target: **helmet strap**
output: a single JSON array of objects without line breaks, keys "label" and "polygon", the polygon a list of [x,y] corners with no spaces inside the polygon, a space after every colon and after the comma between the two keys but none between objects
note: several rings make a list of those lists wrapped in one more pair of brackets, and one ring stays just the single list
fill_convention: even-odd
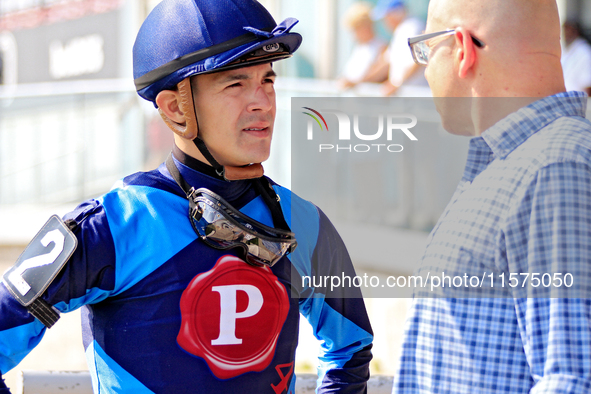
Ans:
[{"label": "helmet strap", "polygon": [[193,141],[195,145],[201,153],[214,169],[219,176],[224,176],[224,166],[220,165],[208,149],[204,142],[200,137],[196,137]]},{"label": "helmet strap", "polygon": [[198,136],[198,125],[195,113],[193,98],[190,82],[190,78],[184,78],[178,85],[178,90],[180,98],[179,103],[179,109],[183,112],[185,119],[185,124],[179,124],[172,120],[159,108],[157,108],[163,120],[172,131],[183,138],[192,140]]},{"label": "helmet strap", "polygon": [[202,154],[215,170],[218,175],[228,181],[259,178],[263,176],[264,170],[260,163],[256,163],[241,167],[233,166],[222,166],[217,162],[201,138],[198,137],[193,140],[194,143]]}]

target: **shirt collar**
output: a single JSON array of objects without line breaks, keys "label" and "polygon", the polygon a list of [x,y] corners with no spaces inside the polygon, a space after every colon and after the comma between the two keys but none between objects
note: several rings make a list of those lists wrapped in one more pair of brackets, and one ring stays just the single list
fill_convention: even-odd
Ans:
[{"label": "shirt collar", "polygon": [[484,170],[493,158],[493,154],[490,148],[482,137],[471,138],[466,164],[463,175],[462,180],[470,182],[481,172]]},{"label": "shirt collar", "polygon": [[585,117],[587,101],[587,96],[582,92],[564,92],[538,100],[506,117],[485,131],[481,137],[486,143],[497,158],[504,158],[525,141],[534,134],[558,118],[565,116],[576,116]]}]

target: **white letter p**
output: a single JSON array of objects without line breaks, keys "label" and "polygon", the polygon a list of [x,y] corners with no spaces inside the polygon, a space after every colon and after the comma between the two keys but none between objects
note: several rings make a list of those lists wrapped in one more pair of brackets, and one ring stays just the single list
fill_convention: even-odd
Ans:
[{"label": "white letter p", "polygon": [[[211,345],[227,345],[242,344],[242,339],[236,338],[236,319],[251,317],[258,313],[261,309],[263,304],[263,295],[257,287],[250,285],[227,285],[225,286],[213,286],[211,290],[220,293],[220,333],[218,338],[211,341]],[[237,291],[245,291],[248,297],[248,303],[246,309],[241,312],[237,312]]]}]

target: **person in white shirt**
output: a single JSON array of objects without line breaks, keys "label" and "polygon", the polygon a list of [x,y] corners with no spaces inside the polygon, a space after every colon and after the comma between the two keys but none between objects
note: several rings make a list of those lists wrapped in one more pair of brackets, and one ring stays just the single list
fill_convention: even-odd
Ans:
[{"label": "person in white shirt", "polygon": [[380,0],[372,11],[372,20],[378,20],[383,19],[386,26],[392,33],[392,38],[387,50],[381,58],[379,64],[375,66],[374,71],[377,76],[386,69],[388,77],[383,84],[382,91],[383,96],[389,96],[395,94],[398,89],[403,85],[415,85],[428,86],[424,76],[424,70],[422,70],[407,56],[408,48],[408,38],[422,33],[424,29],[424,23],[416,18],[409,16],[405,4],[402,0]]},{"label": "person in white shirt", "polygon": [[386,50],[386,44],[380,37],[376,36],[374,28],[374,23],[370,16],[371,10],[371,5],[366,2],[358,2],[352,4],[347,11],[343,19],[344,25],[353,33],[356,43],[351,54],[344,67],[339,82],[340,86],[345,89],[350,88],[361,82],[382,82],[386,79],[387,74],[383,72],[383,76],[369,77],[371,75],[373,66],[379,57]]},{"label": "person in white shirt", "polygon": [[561,61],[563,69],[565,84],[567,90],[584,91],[587,95],[591,95],[591,46],[587,40],[582,37],[580,25],[576,22],[570,21],[566,21],[563,25],[563,32],[564,44],[562,48],[562,54]]}]

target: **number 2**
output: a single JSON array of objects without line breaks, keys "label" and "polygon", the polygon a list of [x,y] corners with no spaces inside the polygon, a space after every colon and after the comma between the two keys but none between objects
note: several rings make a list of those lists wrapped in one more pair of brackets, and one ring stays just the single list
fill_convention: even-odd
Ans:
[{"label": "number 2", "polygon": [[16,270],[12,272],[9,276],[11,282],[23,296],[30,291],[31,287],[24,279],[22,276],[28,269],[36,268],[54,263],[64,249],[65,238],[58,228],[47,233],[40,241],[43,246],[46,247],[52,242],[55,244],[53,248],[49,253],[33,257],[26,260],[21,263]]}]

